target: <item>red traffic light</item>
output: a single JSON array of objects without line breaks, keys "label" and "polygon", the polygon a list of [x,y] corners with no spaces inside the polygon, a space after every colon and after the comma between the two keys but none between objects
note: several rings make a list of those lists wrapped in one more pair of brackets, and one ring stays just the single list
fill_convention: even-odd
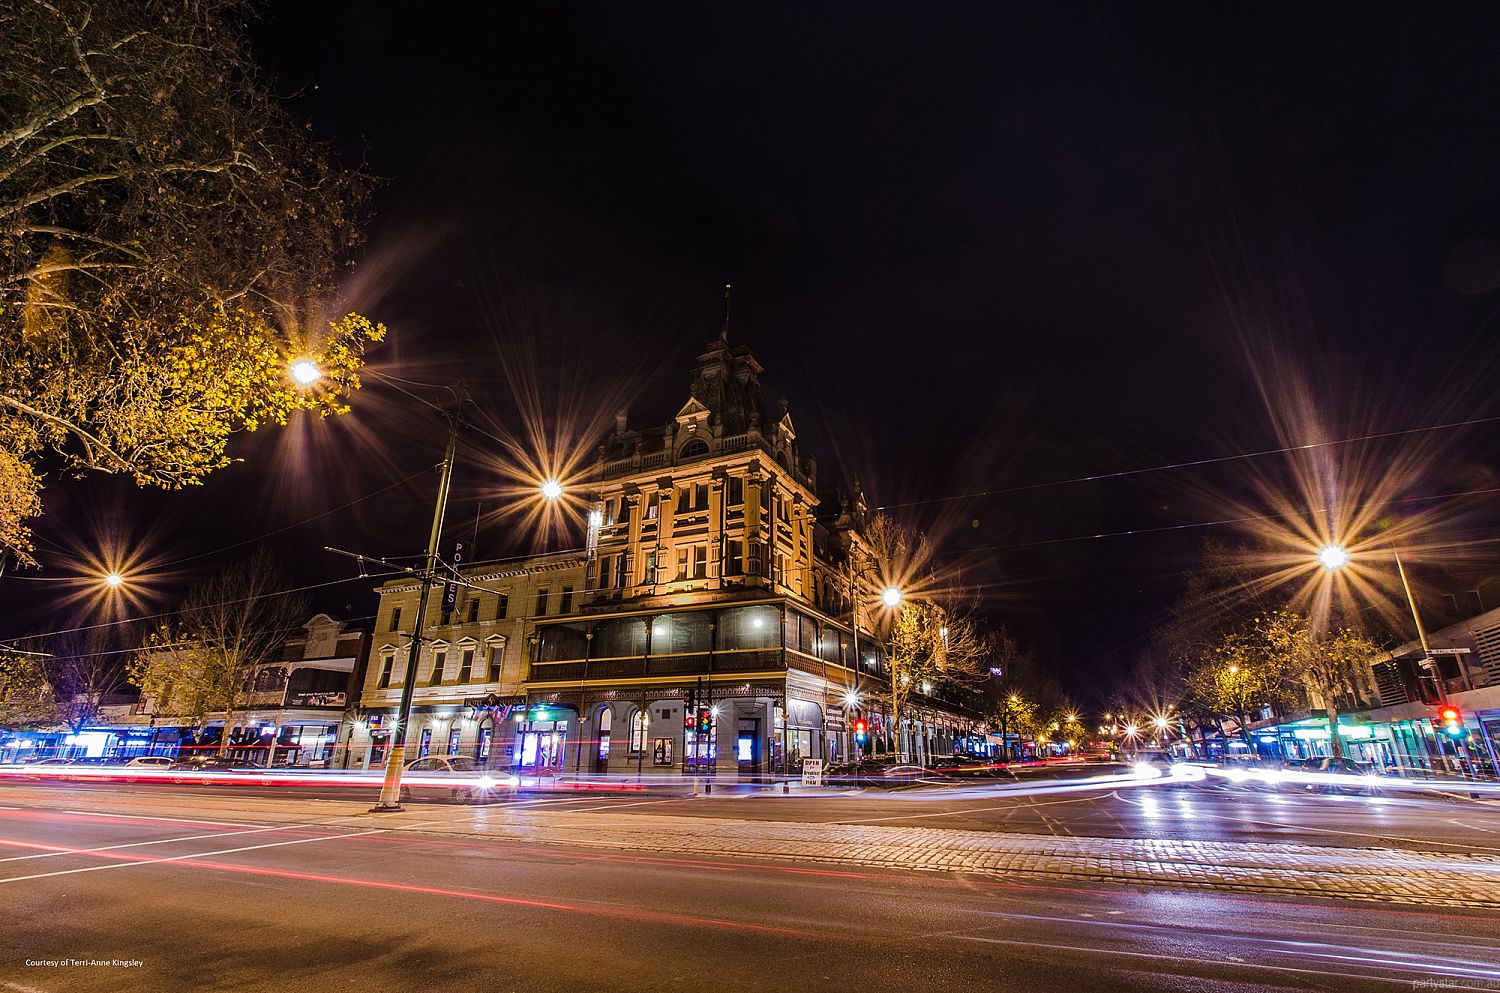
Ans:
[{"label": "red traffic light", "polygon": [[1449,706],[1442,708],[1439,712],[1440,719],[1445,723],[1458,722],[1461,718],[1461,712],[1456,708]]}]

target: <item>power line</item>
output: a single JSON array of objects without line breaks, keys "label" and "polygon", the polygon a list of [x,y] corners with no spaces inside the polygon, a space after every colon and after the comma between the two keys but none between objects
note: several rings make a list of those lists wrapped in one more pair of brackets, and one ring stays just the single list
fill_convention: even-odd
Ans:
[{"label": "power line", "polygon": [[1402,436],[1411,434],[1459,428],[1500,421],[1500,415],[1456,422],[1371,434],[1359,437],[1202,459],[1021,485],[947,496],[909,501],[878,506],[875,510],[887,510],[941,503],[1091,481],[1097,481],[1262,457]]},{"label": "power line", "polygon": [[[982,546],[937,553],[941,558],[978,552],[1006,550],[1115,537],[1161,533],[1174,531],[1285,519],[1300,516],[1295,513],[1283,513],[1169,525],[1147,528],[1132,529],[1001,545]],[[1489,488],[1453,493],[1411,497],[1378,502],[1372,506],[1385,506],[1496,493],[1500,493],[1500,487]],[[1320,513],[1330,508],[1314,508],[1310,513]]]},{"label": "power line", "polygon": [[278,528],[255,537],[243,540],[212,551],[199,553],[169,562],[152,568],[168,568],[199,559],[220,554],[300,527],[349,508],[402,486],[431,471],[429,466],[377,490],[298,522]]},{"label": "power line", "polygon": [[[123,618],[101,623],[13,637],[4,640],[18,641],[30,638],[42,638],[150,621],[186,613],[184,608],[131,618]],[[279,590],[235,600],[224,601],[219,605],[232,605],[275,596],[284,596],[362,580],[382,578],[402,574],[398,572],[370,575],[360,575],[284,590]]]}]

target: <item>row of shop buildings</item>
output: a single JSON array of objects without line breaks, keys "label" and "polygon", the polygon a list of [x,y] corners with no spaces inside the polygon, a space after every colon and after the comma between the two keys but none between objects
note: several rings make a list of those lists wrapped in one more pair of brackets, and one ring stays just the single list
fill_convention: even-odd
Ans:
[{"label": "row of shop buildings", "polygon": [[[1493,609],[1452,623],[1427,635],[1426,654],[1418,640],[1401,645],[1373,665],[1356,686],[1349,687],[1339,703],[1339,732],[1345,756],[1374,767],[1408,774],[1500,775],[1500,609]],[[1250,737],[1257,753],[1280,759],[1314,758],[1329,755],[1331,731],[1318,699],[1310,715],[1276,719],[1268,714],[1250,725]],[[1229,738],[1230,750],[1245,747],[1241,741]]]},{"label": "row of shop buildings", "polygon": [[[763,401],[755,356],[720,336],[697,359],[689,399],[667,423],[633,429],[625,412],[618,414],[590,479],[586,551],[464,566],[418,617],[419,583],[400,579],[380,586],[372,631],[360,631],[327,615],[316,615],[281,654],[257,668],[242,712],[195,729],[175,727],[145,699],[86,733],[51,743],[87,753],[147,753],[216,746],[223,738],[265,760],[361,769],[381,766],[391,743],[407,665],[415,658],[415,687],[406,756],[455,755],[524,774],[698,774],[756,776],[796,772],[807,757],[834,763],[898,751],[914,760],[991,750],[972,691],[944,684],[918,687],[895,727],[885,706],[887,668],[879,636],[882,605],[865,567],[865,501],[857,482],[848,494],[818,488],[816,461],[802,451],[785,402],[774,412]],[[21,735],[0,741],[0,761],[24,760]]]}]

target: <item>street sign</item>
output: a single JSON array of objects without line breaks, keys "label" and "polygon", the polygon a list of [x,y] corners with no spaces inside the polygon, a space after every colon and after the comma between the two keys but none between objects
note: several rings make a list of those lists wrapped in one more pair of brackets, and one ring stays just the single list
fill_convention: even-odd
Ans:
[{"label": "street sign", "polygon": [[823,759],[808,758],[803,760],[802,771],[802,786],[821,786],[823,773]]},{"label": "street sign", "polygon": [[1429,654],[1434,655],[1454,655],[1471,654],[1471,649],[1462,647],[1454,648],[1435,648],[1429,649]]}]

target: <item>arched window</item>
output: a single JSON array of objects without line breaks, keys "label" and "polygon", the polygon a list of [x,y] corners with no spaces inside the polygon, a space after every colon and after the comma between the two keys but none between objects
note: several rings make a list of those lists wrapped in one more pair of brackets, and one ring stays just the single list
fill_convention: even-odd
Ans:
[{"label": "arched window", "polygon": [[698,458],[709,454],[709,446],[703,439],[693,439],[684,445],[679,454],[679,459],[685,459]]},{"label": "arched window", "polygon": [[649,730],[649,713],[644,710],[638,710],[631,722],[630,742],[629,750],[632,755],[643,752]]}]

